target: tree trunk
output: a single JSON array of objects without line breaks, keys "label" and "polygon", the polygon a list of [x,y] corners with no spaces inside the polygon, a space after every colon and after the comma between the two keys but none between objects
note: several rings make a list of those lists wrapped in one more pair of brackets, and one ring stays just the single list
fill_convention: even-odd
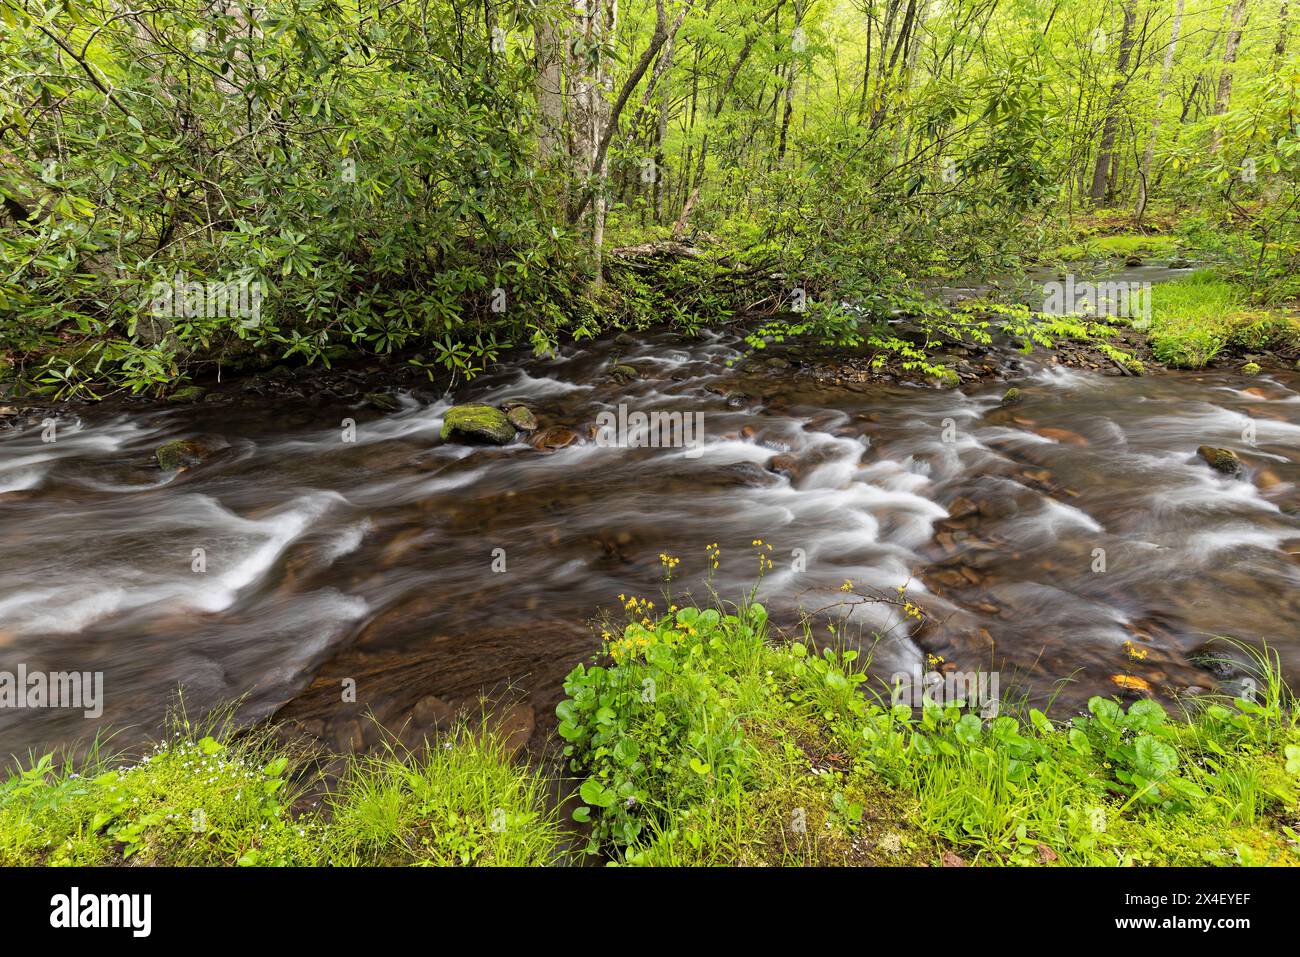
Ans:
[{"label": "tree trunk", "polygon": [[[1246,0],[1234,0],[1231,15],[1231,26],[1226,39],[1223,61],[1223,67],[1218,86],[1213,113],[1215,117],[1222,116],[1226,112],[1231,96],[1234,68],[1241,35],[1241,28],[1245,14]],[[1218,152],[1221,140],[1221,131],[1217,123],[1211,133],[1211,152]]]},{"label": "tree trunk", "polygon": [[1123,12],[1123,24],[1117,60],[1117,74],[1107,106],[1089,196],[1094,207],[1103,205],[1107,200],[1110,188],[1114,145],[1119,123],[1119,108],[1126,83],[1129,57],[1133,42],[1133,28],[1135,21],[1136,0],[1127,0]]},{"label": "tree trunk", "polygon": [[1143,155],[1138,174],[1138,195],[1135,210],[1135,218],[1139,226],[1147,204],[1148,196],[1147,182],[1162,118],[1161,111],[1168,91],[1186,0],[1177,0],[1170,41],[1166,50],[1158,92],[1156,106],[1152,120],[1149,138]]}]

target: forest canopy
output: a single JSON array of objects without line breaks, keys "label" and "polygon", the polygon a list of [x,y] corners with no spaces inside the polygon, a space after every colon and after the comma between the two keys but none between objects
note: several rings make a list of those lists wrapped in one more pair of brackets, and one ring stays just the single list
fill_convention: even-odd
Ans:
[{"label": "forest canopy", "polygon": [[[791,329],[843,336],[907,300],[918,277],[993,273],[1045,255],[1076,233],[1079,218],[1121,214],[1139,230],[1178,228],[1213,243],[1271,299],[1288,299],[1296,247],[1297,62],[1287,0],[607,0],[501,2],[274,0],[267,2],[2,0],[0,155],[0,366],[62,395],[156,391],[217,366],[257,361],[329,362],[355,350],[398,354],[441,374],[472,376],[510,343],[547,351],[563,341],[666,321],[688,328],[742,311],[789,312],[791,290],[810,307]],[[653,273],[629,267],[623,248],[671,252]]]}]

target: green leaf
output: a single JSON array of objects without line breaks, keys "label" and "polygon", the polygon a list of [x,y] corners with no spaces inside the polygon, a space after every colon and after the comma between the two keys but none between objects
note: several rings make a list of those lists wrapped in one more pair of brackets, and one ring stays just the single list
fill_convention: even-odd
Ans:
[{"label": "green leaf", "polygon": [[1151,780],[1158,780],[1178,767],[1178,754],[1172,746],[1149,735],[1143,735],[1138,738],[1135,748],[1135,765],[1142,776]]},{"label": "green leaf", "polygon": [[602,808],[607,808],[613,805],[617,797],[614,791],[606,788],[598,781],[593,778],[588,778],[580,788],[580,796],[584,803]]}]

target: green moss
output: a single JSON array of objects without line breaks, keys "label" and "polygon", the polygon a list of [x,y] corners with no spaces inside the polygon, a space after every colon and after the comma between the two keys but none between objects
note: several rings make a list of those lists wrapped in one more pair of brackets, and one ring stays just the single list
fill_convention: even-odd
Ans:
[{"label": "green moss", "polygon": [[1241,371],[1244,375],[1253,376],[1258,375],[1262,369],[1256,362],[1248,362],[1242,366]]},{"label": "green moss", "polygon": [[206,395],[207,391],[205,388],[195,385],[191,385],[176,390],[169,394],[167,398],[167,402],[179,404],[198,402]]},{"label": "green moss", "polygon": [[440,436],[445,441],[455,438],[485,441],[501,445],[508,444],[515,437],[515,428],[503,412],[493,407],[481,404],[456,406],[448,410],[445,414]]},{"label": "green moss", "polygon": [[1290,347],[1300,343],[1300,323],[1293,317],[1277,311],[1253,307],[1244,288],[1219,276],[1213,270],[1196,270],[1189,277],[1152,286],[1152,316],[1147,338],[1158,361],[1175,367],[1202,368],[1222,352],[1256,351]]},{"label": "green moss", "polygon": [[188,439],[177,439],[164,443],[158,447],[155,453],[156,460],[163,471],[174,471],[181,468],[188,468],[200,464],[204,456],[204,450],[201,444],[194,440]]},{"label": "green moss", "polygon": [[1177,237],[1161,235],[1120,234],[1116,235],[1084,237],[1073,243],[1060,247],[1054,251],[1052,258],[1065,262],[1081,261],[1089,259],[1166,256],[1172,254],[1178,245]]}]

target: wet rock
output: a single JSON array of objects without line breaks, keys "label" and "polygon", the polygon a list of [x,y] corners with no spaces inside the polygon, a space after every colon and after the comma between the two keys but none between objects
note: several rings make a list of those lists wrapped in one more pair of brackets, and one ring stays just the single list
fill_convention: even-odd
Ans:
[{"label": "wet rock", "polygon": [[1255,362],[1248,362],[1242,366],[1241,371],[1243,375],[1253,376],[1260,374],[1261,368],[1259,364]]},{"label": "wet rock", "polygon": [[733,408],[740,408],[751,398],[747,393],[731,385],[715,383],[705,386],[706,391],[724,398],[728,407]]},{"label": "wet rock", "polygon": [[783,453],[774,456],[767,461],[764,466],[767,471],[787,476],[792,478],[796,476],[798,465],[797,457],[790,453]]},{"label": "wet rock", "polygon": [[508,421],[518,430],[528,432],[536,431],[539,427],[539,423],[533,413],[526,407],[522,405],[511,407],[506,413]]},{"label": "wet rock", "polygon": [[506,751],[512,754],[523,748],[531,737],[536,723],[536,716],[533,707],[525,703],[520,702],[507,707],[492,716],[490,722],[492,732],[501,740]]},{"label": "wet rock", "polygon": [[208,390],[200,386],[194,385],[190,385],[174,391],[167,396],[166,402],[176,404],[184,404],[197,402],[202,400],[206,395]]},{"label": "wet rock", "polygon": [[629,382],[634,380],[640,378],[640,372],[636,367],[629,365],[620,363],[611,367],[609,374],[609,378],[617,382]]},{"label": "wet rock", "polygon": [[533,434],[527,441],[535,448],[544,451],[552,451],[564,448],[577,443],[580,437],[574,430],[560,426],[549,426]]},{"label": "wet rock", "polygon": [[163,471],[175,471],[194,467],[202,463],[214,451],[210,445],[195,439],[177,439],[161,444],[155,452],[156,460]]},{"label": "wet rock", "polygon": [[1014,405],[1022,401],[1022,395],[1019,389],[1015,387],[1012,387],[1007,389],[1002,398],[1001,403],[1004,406]]},{"label": "wet rock", "polygon": [[401,404],[397,397],[389,393],[368,393],[363,396],[363,401],[369,406],[383,412],[390,413],[400,411]]},{"label": "wet rock", "polygon": [[1032,430],[1037,434],[1062,444],[1081,446],[1089,445],[1088,440],[1077,433],[1064,429],[1039,427]]},{"label": "wet rock", "polygon": [[1263,469],[1255,476],[1256,486],[1262,490],[1268,490],[1284,483],[1283,481],[1276,473],[1269,469]]},{"label": "wet rock", "polygon": [[789,368],[789,362],[779,357],[770,357],[765,361],[765,365],[770,369],[774,371],[783,371]]},{"label": "wet rock", "polygon": [[958,522],[978,514],[980,508],[972,501],[964,496],[954,499],[947,507],[949,513],[945,522]]},{"label": "wet rock", "polygon": [[1143,264],[1143,260],[1141,256],[1135,254],[1131,254],[1126,257],[1124,261],[1125,265],[1131,267],[1140,266]]},{"label": "wet rock", "polygon": [[418,728],[424,729],[449,725],[456,717],[456,709],[446,701],[434,695],[426,695],[417,702],[412,710],[411,717],[413,722]]},{"label": "wet rock", "polygon": [[1218,472],[1233,477],[1240,477],[1244,472],[1244,465],[1232,450],[1202,445],[1197,450],[1197,455]]},{"label": "wet rock", "polygon": [[515,428],[503,412],[491,406],[478,404],[451,407],[446,413],[440,435],[444,441],[478,441],[501,445],[509,444],[515,437]]},{"label": "wet rock", "polygon": [[726,487],[764,487],[772,485],[778,481],[770,473],[752,462],[738,462],[722,466],[703,476],[696,475],[695,480]]}]

